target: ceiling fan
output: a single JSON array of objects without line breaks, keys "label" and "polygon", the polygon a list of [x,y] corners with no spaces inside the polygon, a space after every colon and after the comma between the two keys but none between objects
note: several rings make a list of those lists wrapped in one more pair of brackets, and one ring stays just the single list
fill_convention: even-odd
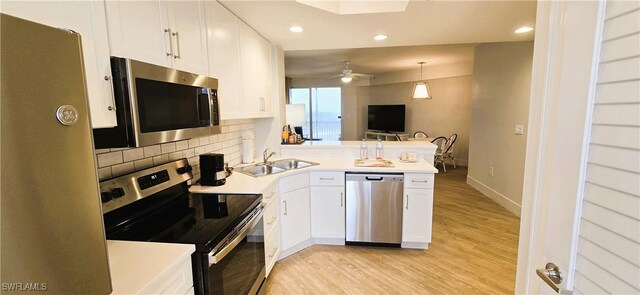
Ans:
[{"label": "ceiling fan", "polygon": [[340,74],[330,77],[330,79],[339,78],[340,78],[343,83],[347,83],[351,82],[353,78],[358,77],[369,77],[370,79],[374,75],[358,73],[353,73],[351,68],[350,67],[350,61],[344,61],[344,67],[341,74]]}]

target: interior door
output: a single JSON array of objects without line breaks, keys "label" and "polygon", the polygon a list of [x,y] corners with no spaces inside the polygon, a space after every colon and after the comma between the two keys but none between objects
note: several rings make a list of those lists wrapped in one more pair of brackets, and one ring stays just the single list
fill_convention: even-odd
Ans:
[{"label": "interior door", "polygon": [[[640,236],[638,213],[625,213],[625,207],[637,207],[640,194],[637,182],[640,169],[637,164],[640,153],[638,111],[640,100],[637,87],[640,76],[638,38],[639,4],[629,2],[549,2],[539,1],[538,5],[534,54],[530,126],[525,167],[525,177],[516,288],[516,293],[538,294],[562,293],[566,290],[574,290],[578,293],[638,293],[640,289],[638,274],[637,255],[628,253],[638,252]],[[548,262],[554,263],[563,274],[562,281],[548,284],[537,273],[537,269],[544,269]],[[617,150],[618,161],[601,161],[601,148]],[[603,128],[625,130],[612,132],[610,141],[601,141]],[[594,196],[594,189],[607,191],[601,204]],[[635,46],[614,45],[630,35]],[[618,238],[629,246],[606,245],[609,240]],[[630,90],[626,83],[634,83],[636,90]],[[597,227],[598,233],[587,227]],[[609,55],[621,55],[610,59]]]}]

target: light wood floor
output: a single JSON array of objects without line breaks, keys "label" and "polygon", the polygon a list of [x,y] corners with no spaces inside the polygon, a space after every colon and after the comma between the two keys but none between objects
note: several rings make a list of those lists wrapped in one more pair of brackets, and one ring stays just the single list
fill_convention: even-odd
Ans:
[{"label": "light wood floor", "polygon": [[519,219],[466,184],[466,167],[460,167],[436,175],[434,202],[434,217],[432,242],[427,250],[418,250],[341,246],[315,245],[277,262],[266,283],[267,294],[513,294],[514,290],[519,226]]}]

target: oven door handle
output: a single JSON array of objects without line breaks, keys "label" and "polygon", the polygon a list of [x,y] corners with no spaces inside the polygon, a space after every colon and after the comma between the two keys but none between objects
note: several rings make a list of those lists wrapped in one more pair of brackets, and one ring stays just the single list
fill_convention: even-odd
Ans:
[{"label": "oven door handle", "polygon": [[253,227],[258,223],[259,219],[263,217],[263,212],[264,204],[260,204],[256,210],[257,212],[250,220],[246,222],[245,226],[244,226],[237,232],[236,236],[221,249],[217,251],[213,251],[208,254],[209,258],[208,259],[210,266],[219,262],[235,248],[248,234]]}]

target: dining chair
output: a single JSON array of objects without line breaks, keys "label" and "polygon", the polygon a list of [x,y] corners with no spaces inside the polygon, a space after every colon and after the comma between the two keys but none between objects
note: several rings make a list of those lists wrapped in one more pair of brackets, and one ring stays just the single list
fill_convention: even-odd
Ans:
[{"label": "dining chair", "polygon": [[453,155],[454,145],[457,140],[457,134],[452,134],[449,138],[447,142],[447,147],[443,155],[443,158],[447,158],[453,166],[455,168],[457,168],[455,162],[454,153]]},{"label": "dining chair", "polygon": [[434,156],[434,167],[438,167],[437,166],[438,163],[442,163],[443,171],[446,172],[446,166],[444,160],[444,152],[447,146],[448,139],[445,137],[441,136],[436,138],[431,141],[433,143],[437,146],[436,152]]},{"label": "dining chair", "polygon": [[413,138],[428,138],[428,136],[425,132],[421,131],[418,131],[414,133]]}]

